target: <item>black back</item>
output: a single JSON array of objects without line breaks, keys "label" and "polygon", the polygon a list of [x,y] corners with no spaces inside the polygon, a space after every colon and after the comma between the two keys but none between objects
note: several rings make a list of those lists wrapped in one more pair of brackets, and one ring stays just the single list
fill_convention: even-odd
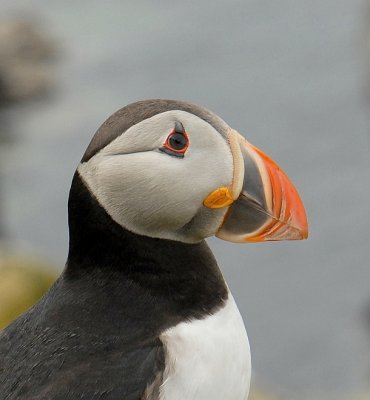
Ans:
[{"label": "black back", "polygon": [[205,242],[189,244],[140,236],[129,232],[113,221],[92,195],[76,172],[71,188],[69,204],[70,247],[66,267],[62,275],[40,302],[0,333],[0,400],[21,400],[118,399],[133,400],[158,398],[158,388],[165,361],[165,354],[159,335],[166,329],[182,321],[204,317],[220,308],[227,297],[226,286],[213,256]]}]

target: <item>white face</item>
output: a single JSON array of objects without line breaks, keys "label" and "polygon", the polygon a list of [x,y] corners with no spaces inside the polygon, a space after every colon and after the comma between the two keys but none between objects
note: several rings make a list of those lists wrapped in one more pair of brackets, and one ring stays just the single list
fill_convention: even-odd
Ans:
[{"label": "white face", "polygon": [[[94,196],[115,222],[135,233],[152,237],[169,239],[193,243],[215,234],[222,222],[227,209],[211,209],[204,207],[203,201],[211,192],[220,187],[231,185],[233,178],[233,157],[227,141],[219,132],[203,119],[184,111],[174,110],[158,114],[135,125],[130,128],[87,161],[79,165],[78,171]],[[183,158],[172,156],[159,150],[175,127],[175,122],[181,122],[189,139],[189,145]]]}]

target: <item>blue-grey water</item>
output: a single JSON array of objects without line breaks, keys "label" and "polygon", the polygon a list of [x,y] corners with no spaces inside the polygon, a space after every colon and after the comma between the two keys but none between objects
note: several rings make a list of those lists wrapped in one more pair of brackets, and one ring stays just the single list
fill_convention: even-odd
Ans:
[{"label": "blue-grey water", "polygon": [[72,174],[91,136],[106,117],[125,104],[144,98],[179,98],[205,105],[279,162],[299,189],[307,209],[310,225],[310,239],[305,242],[235,245],[214,239],[210,242],[237,301],[249,333],[256,381],[283,395],[285,399],[317,398],[326,391],[338,399],[343,395],[360,391],[370,386],[370,325],[366,320],[370,307],[370,133],[367,97],[367,57],[370,20],[366,0],[327,0],[169,1],[98,1],[2,0],[0,10],[3,15],[36,15],[57,40],[60,52],[55,92],[48,99],[10,108],[6,113],[15,142],[1,153],[4,206],[7,231],[14,242],[45,256],[62,267],[67,253],[67,197]]}]

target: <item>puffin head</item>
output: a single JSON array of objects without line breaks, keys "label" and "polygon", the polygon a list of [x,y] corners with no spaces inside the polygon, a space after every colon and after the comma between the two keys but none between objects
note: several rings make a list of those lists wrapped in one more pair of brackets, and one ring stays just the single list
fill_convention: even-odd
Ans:
[{"label": "puffin head", "polygon": [[217,116],[204,108],[186,102],[170,100],[145,100],[126,106],[109,117],[98,130],[88,147],[77,169],[77,173],[91,195],[112,219],[116,223],[131,232],[148,237],[166,239],[188,243],[195,243],[213,235],[234,242],[249,242],[290,239],[305,239],[308,233],[305,211],[301,200],[296,190],[285,174],[274,161],[259,150]]}]

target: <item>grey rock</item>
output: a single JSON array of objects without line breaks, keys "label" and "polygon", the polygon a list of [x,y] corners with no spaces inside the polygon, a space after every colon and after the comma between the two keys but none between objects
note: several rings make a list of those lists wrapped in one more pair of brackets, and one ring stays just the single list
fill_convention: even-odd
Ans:
[{"label": "grey rock", "polygon": [[54,41],[47,32],[42,29],[37,23],[26,20],[17,19],[15,20],[4,20],[0,21],[0,102],[11,102],[25,100],[46,93],[50,88],[54,79],[54,61],[56,53],[56,47]]}]

